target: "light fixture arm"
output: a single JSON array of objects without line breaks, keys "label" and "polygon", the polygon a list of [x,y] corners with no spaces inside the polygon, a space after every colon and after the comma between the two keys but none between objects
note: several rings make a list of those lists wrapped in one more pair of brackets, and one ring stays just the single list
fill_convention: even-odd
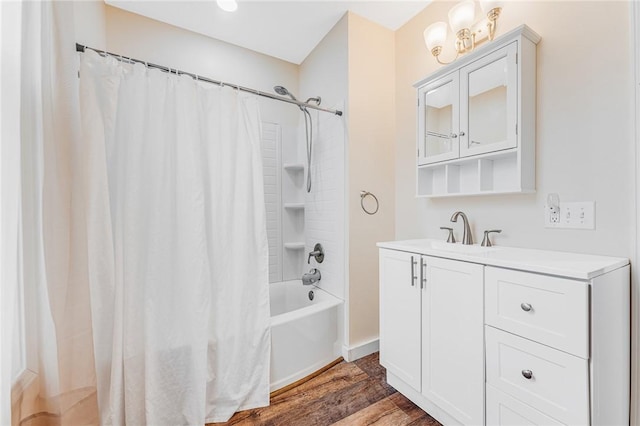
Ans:
[{"label": "light fixture arm", "polygon": [[445,62],[441,61],[439,57],[442,51],[442,47],[440,46],[436,46],[438,47],[434,47],[431,51],[432,54],[435,58],[438,63],[442,65],[446,65],[450,64],[455,61],[458,57],[460,53],[456,50],[456,55],[451,61],[447,62]]},{"label": "light fixture arm", "polygon": [[490,10],[487,14],[488,23],[487,24],[487,28],[489,33],[488,37],[491,42],[494,38],[497,24],[496,23],[500,15],[502,9],[501,7],[497,7]]}]

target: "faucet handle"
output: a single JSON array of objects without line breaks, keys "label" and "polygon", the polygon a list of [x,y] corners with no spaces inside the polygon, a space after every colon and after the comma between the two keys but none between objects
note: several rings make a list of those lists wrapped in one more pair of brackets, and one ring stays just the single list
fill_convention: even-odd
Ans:
[{"label": "faucet handle", "polygon": [[322,245],[319,243],[315,243],[313,251],[308,253],[308,265],[310,262],[311,257],[315,258],[316,262],[321,263],[323,262],[324,258],[324,251]]},{"label": "faucet handle", "polygon": [[440,229],[444,230],[448,230],[449,232],[447,240],[448,243],[455,243],[456,241],[453,232],[453,228],[447,227],[440,227]]},{"label": "faucet handle", "polygon": [[490,239],[490,233],[500,233],[503,231],[498,229],[493,229],[495,230],[485,230],[483,240],[481,244],[482,247],[490,247],[493,245]]}]

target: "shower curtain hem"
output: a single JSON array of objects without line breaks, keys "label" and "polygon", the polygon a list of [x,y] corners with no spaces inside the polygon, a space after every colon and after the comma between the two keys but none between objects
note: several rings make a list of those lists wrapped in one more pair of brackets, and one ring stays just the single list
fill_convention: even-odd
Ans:
[{"label": "shower curtain hem", "polygon": [[249,402],[239,406],[235,412],[228,416],[218,416],[210,417],[205,419],[205,424],[211,423],[228,422],[232,416],[237,412],[253,409],[261,408],[266,407],[270,405],[270,401],[268,397],[266,404],[264,401],[259,401]]}]

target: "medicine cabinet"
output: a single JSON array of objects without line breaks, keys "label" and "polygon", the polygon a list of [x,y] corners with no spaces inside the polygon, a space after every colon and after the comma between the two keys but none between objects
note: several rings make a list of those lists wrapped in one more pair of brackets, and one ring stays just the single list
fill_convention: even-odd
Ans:
[{"label": "medicine cabinet", "polygon": [[521,26],[434,73],[414,85],[418,94],[417,175],[417,195],[426,197],[523,192],[533,192],[535,188],[535,141],[536,45],[541,38],[526,26]]}]

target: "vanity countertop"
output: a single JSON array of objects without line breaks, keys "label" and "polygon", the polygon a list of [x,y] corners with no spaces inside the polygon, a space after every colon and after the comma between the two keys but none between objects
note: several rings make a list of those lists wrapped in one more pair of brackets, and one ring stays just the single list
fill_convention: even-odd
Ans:
[{"label": "vanity countertop", "polygon": [[589,280],[598,276],[629,264],[629,260],[624,258],[563,252],[498,246],[488,247],[481,247],[480,245],[466,246],[459,243],[454,244],[432,239],[418,239],[413,240],[381,242],[376,245],[381,248],[390,249],[481,264],[566,277],[582,280]]}]

